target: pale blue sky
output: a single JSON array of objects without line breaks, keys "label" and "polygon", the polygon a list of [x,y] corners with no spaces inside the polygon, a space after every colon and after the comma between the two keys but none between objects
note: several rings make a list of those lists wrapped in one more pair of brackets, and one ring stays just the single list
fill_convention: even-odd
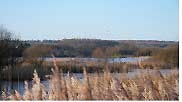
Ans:
[{"label": "pale blue sky", "polygon": [[149,40],[178,40],[178,0],[0,0],[0,24],[2,24],[11,31],[21,36],[21,39],[52,39],[75,38],[89,38],[106,39],[123,40],[121,39],[130,40],[134,39]]}]

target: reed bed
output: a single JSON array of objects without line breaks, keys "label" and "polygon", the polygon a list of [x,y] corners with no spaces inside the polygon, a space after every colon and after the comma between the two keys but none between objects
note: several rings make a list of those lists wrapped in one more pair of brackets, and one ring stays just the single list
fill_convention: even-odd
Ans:
[{"label": "reed bed", "polygon": [[[174,67],[163,64],[159,62],[158,63],[146,62],[131,63],[131,62],[112,63],[100,62],[84,62],[86,63],[80,62],[71,61],[69,62],[63,62],[57,61],[57,65],[63,72],[64,73],[70,72],[71,73],[83,73],[83,67],[85,67],[88,73],[92,73],[96,72],[103,73],[103,70],[104,72],[106,65],[111,73],[116,73],[131,72],[132,70],[139,69],[173,69]],[[3,80],[22,81],[27,80],[31,81],[33,76],[34,69],[36,69],[37,73],[39,73],[39,76],[41,80],[46,80],[46,75],[52,75],[51,68],[55,66],[54,65],[51,60],[51,62],[45,62],[40,66],[42,67],[35,67],[30,63],[20,63],[13,67],[9,66],[8,67],[3,69],[1,75],[0,79]]]},{"label": "reed bed", "polygon": [[179,98],[179,79],[179,75],[178,70],[174,70],[169,74],[164,75],[159,72],[161,71],[156,71],[152,73],[148,72],[142,73],[143,72],[140,73],[136,76],[132,78],[129,78],[125,76],[124,75],[119,78],[113,77],[107,67],[102,74],[98,73],[94,73],[94,75],[90,77],[87,73],[86,68],[83,68],[84,72],[83,71],[84,78],[81,80],[76,77],[68,72],[66,77],[63,76],[63,72],[62,70],[60,71],[54,60],[54,68],[52,68],[53,75],[52,76],[49,80],[49,89],[48,91],[46,90],[44,85],[40,82],[40,79],[36,70],[34,70],[32,82],[33,82],[31,88],[25,80],[25,91],[23,95],[21,95],[16,89],[13,93],[9,94],[8,95],[6,90],[2,90],[1,100],[178,100]]}]

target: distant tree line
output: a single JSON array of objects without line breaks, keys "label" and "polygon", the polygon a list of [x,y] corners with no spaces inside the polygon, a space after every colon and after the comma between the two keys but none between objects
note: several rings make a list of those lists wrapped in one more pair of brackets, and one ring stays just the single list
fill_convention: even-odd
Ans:
[{"label": "distant tree line", "polygon": [[[156,42],[152,45],[148,44],[151,46],[147,47],[145,43],[145,47],[144,44],[139,44],[127,42],[122,42],[110,40],[106,40],[90,39],[66,39],[58,41],[56,43],[52,44],[45,43],[48,45],[51,45],[52,51],[56,57],[118,57],[137,56],[150,56],[155,55],[156,51],[157,53],[159,49],[167,47],[172,44],[170,44],[162,42],[161,44]],[[100,54],[95,54],[98,52]]]},{"label": "distant tree line", "polygon": [[[108,40],[90,39],[64,39],[62,40],[55,40],[57,41],[51,40],[46,40],[40,41],[40,40],[33,42],[35,41],[26,41],[29,43],[33,46],[36,45],[45,45],[50,48],[52,49],[51,52],[53,54],[57,57],[104,57],[118,57],[137,56],[152,56],[156,54],[160,49],[165,48],[169,46],[178,44],[178,42],[164,41],[150,41],[144,40],[146,41],[128,40],[117,40],[119,41],[112,40]],[[99,54],[96,53],[98,52]]]}]

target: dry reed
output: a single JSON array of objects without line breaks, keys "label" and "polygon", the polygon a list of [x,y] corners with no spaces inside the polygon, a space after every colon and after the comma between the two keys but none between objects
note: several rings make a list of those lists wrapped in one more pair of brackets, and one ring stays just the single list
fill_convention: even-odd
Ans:
[{"label": "dry reed", "polygon": [[178,100],[179,94],[178,87],[179,89],[178,76],[178,71],[174,70],[173,72],[166,75],[162,75],[160,72],[156,72],[152,74],[148,72],[140,74],[133,78],[127,78],[126,76],[119,79],[119,78],[112,77],[110,72],[106,69],[103,74],[99,73],[95,73],[92,77],[87,74],[85,67],[83,72],[84,76],[83,80],[80,80],[74,76],[70,75],[69,71],[66,77],[63,76],[63,72],[59,70],[56,64],[55,60],[54,63],[55,68],[53,70],[52,68],[53,74],[49,82],[49,90],[50,91],[46,92],[45,87],[40,81],[38,74],[35,69],[33,76],[34,75],[32,88],[29,88],[28,84],[25,80],[25,91],[23,95],[22,96],[16,91],[12,94],[8,96],[5,90],[2,92],[1,99],[6,100]]}]

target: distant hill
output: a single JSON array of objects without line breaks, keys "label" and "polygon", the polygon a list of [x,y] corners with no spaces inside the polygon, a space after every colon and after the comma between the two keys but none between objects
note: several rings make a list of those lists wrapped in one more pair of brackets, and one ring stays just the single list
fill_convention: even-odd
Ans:
[{"label": "distant hill", "polygon": [[150,56],[152,55],[162,48],[164,48],[170,46],[177,45],[178,47],[178,42],[172,41],[166,41],[148,40],[109,40],[91,39],[65,39],[61,40],[42,40],[44,41],[38,40],[32,40],[24,41],[24,42],[29,44],[32,46],[38,44],[45,44],[51,47],[52,48],[52,52],[55,56],[60,57],[95,57],[99,56],[106,57],[110,56],[111,57],[116,57],[135,56]]},{"label": "distant hill", "polygon": [[109,40],[93,39],[65,39],[61,40],[29,40],[23,41],[32,45],[33,44],[43,44],[56,45],[61,43],[72,44],[77,44],[88,43],[86,44],[94,42],[95,43],[99,43],[97,44],[101,43],[107,45],[105,46],[110,45],[111,42],[113,44],[114,42],[114,45],[125,43],[134,44],[140,47],[165,47],[169,45],[175,45],[179,43],[178,41],[166,41],[150,40]]},{"label": "distant hill", "polygon": [[165,41],[151,40],[118,40],[118,42],[123,43],[127,43],[136,44],[137,46],[144,47],[166,47],[170,45],[176,45],[177,43],[177,46],[179,42],[177,41]]}]

